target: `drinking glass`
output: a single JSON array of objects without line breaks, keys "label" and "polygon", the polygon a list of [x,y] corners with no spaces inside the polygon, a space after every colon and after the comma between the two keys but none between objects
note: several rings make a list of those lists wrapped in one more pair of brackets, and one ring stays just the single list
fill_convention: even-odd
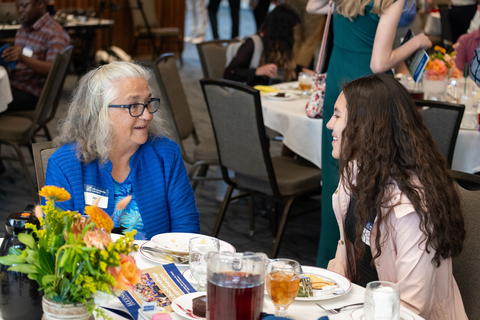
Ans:
[{"label": "drinking glass", "polygon": [[206,255],[210,252],[218,252],[220,247],[219,240],[215,238],[204,236],[198,236],[190,239],[189,244],[189,265],[192,275],[197,282],[197,291],[206,291],[207,279],[207,266]]},{"label": "drinking glass", "polygon": [[275,307],[275,316],[286,317],[288,307],[294,300],[298,293],[301,275],[300,270],[300,264],[296,261],[288,259],[276,259],[270,261],[267,267],[266,284],[268,293]]},{"label": "drinking glass", "polygon": [[299,82],[299,86],[302,91],[304,95],[307,95],[310,91],[312,88],[313,77],[310,76],[305,73],[301,72],[300,71],[298,78]]},{"label": "drinking glass", "polygon": [[400,308],[400,290],[398,285],[396,284],[384,281],[374,281],[367,284],[365,293],[364,312],[365,320],[399,320]]}]

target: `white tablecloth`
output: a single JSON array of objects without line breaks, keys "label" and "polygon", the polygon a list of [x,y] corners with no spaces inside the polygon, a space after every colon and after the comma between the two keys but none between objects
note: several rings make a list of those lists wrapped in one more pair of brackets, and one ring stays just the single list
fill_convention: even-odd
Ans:
[{"label": "white tablecloth", "polygon": [[[284,101],[277,101],[269,100],[264,96],[262,96],[262,103],[264,122],[265,126],[282,134],[284,138],[282,143],[297,154],[313,163],[321,169],[321,151],[322,129],[323,119],[312,119],[307,117],[305,111],[305,107],[308,101],[309,97],[302,97],[296,100]],[[275,87],[281,87],[287,85],[291,87],[293,83],[276,85]]]},{"label": "white tablecloth", "polygon": [[[320,309],[314,302],[318,302],[322,304],[322,306],[329,308],[338,307],[364,301],[364,293],[365,289],[357,285],[353,285],[352,289],[346,294],[340,297],[329,300],[309,302],[303,301],[296,301],[288,308],[288,314],[296,320],[316,320],[322,316],[327,316],[333,320],[351,319],[350,314],[357,308],[353,307],[343,311],[336,315],[330,314]],[[137,263],[137,265],[142,269],[158,266],[156,264],[144,258],[138,253],[133,253]],[[265,297],[263,311],[272,314],[274,313],[274,306],[267,294]],[[424,319],[419,316],[411,312],[405,308],[401,307],[401,311],[410,314],[416,320]],[[184,318],[176,313],[172,313],[172,320],[183,320]],[[112,317],[116,320],[124,320],[124,318],[115,314],[111,313]],[[112,306],[121,304],[117,298],[111,304]],[[184,270],[188,267],[180,267],[180,271]],[[144,243],[142,242],[136,242],[137,243]]]},{"label": "white tablecloth", "polygon": [[[284,136],[283,143],[294,152],[321,168],[321,157],[322,119],[312,119],[307,117],[305,111],[305,106],[309,99],[302,97],[296,100],[284,101],[269,100],[262,94],[262,103],[264,122],[267,127],[278,132]],[[465,130],[461,129],[458,136],[452,164],[452,169],[465,172],[472,173],[480,171],[480,132],[471,130]],[[291,83],[274,85],[275,88],[291,87],[296,83]]]},{"label": "white tablecloth", "polygon": [[0,112],[4,112],[7,108],[9,103],[13,100],[7,71],[6,70],[3,66],[0,66]]}]

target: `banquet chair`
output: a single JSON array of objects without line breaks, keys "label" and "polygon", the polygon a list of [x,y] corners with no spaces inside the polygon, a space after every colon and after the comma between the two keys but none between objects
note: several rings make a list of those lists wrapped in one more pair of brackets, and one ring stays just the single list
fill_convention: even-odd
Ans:
[{"label": "banquet chair", "polygon": [[459,185],[463,188],[467,190],[473,191],[477,191],[480,190],[480,176],[473,174],[468,173],[459,171],[451,170],[450,172]]},{"label": "banquet chair", "polygon": [[[229,185],[220,210],[211,236],[217,237],[229,203],[234,199],[247,195],[257,195],[285,205],[270,256],[272,259],[277,256],[291,208],[293,202],[300,196],[320,193],[321,170],[311,164],[288,157],[271,157],[268,148],[268,141],[263,120],[261,101],[259,91],[248,86],[231,81],[223,80],[202,79],[200,81],[213,127],[214,135],[217,143],[219,163],[224,181]],[[232,198],[232,193],[235,188],[246,193]],[[229,177],[228,168],[235,173],[235,182]]]},{"label": "banquet chair", "polygon": [[[131,55],[133,59],[137,46],[138,40],[145,39],[151,39],[153,44],[152,53],[152,61],[160,54],[162,43],[163,38],[170,38],[175,40],[177,44],[178,55],[181,63],[183,65],[182,53],[183,47],[183,38],[181,30],[176,27],[162,27],[158,26],[155,7],[155,0],[128,0],[131,15],[133,24],[134,42],[131,51]],[[148,29],[146,24],[139,2],[142,6],[145,17],[148,24]],[[160,46],[157,48],[157,38],[160,42]]]},{"label": "banquet chair", "polygon": [[212,78],[214,79],[219,78],[219,79],[223,78],[223,75],[226,68],[226,52],[227,46],[231,43],[237,42],[240,40],[234,39],[230,40],[215,40],[201,43],[197,44],[197,48],[200,59],[201,64],[204,78]]},{"label": "banquet chair", "polygon": [[415,100],[416,107],[428,107],[420,110],[426,125],[430,131],[439,151],[446,159],[451,168],[456,143],[458,134],[465,109],[464,105],[436,101],[424,100]]},{"label": "banquet chair", "polygon": [[478,301],[480,297],[480,292],[478,289],[480,285],[480,254],[480,243],[478,235],[478,229],[480,226],[480,191],[469,191],[459,186],[459,190],[462,202],[463,213],[465,224],[466,236],[461,254],[453,259],[453,274],[459,288],[467,315],[469,319],[480,319],[480,305]]},{"label": "banquet chair", "polygon": [[[216,144],[213,136],[204,139],[200,141],[196,133],[189,107],[174,57],[172,53],[167,53],[158,58],[154,64],[154,72],[159,85],[163,101],[166,107],[171,127],[172,127],[176,142],[179,144],[184,161],[191,165],[188,171],[188,176],[192,182],[192,186],[194,190],[200,180],[217,180],[220,178],[205,178],[206,174],[210,165],[218,165],[218,160]],[[193,138],[195,145],[193,152],[193,157],[189,156],[183,143],[189,136]]]},{"label": "banquet chair", "polygon": [[[57,77],[60,82],[60,86],[58,86],[58,90],[54,101],[52,105],[47,106],[50,110],[45,112],[45,116],[39,119],[35,131],[35,136],[40,136],[39,133],[42,129],[47,140],[52,140],[52,137],[48,129],[47,124],[55,118],[56,111],[61,97],[63,86],[68,70],[73,50],[73,46],[71,45],[64,49],[64,54],[60,57],[65,60],[62,64],[63,68],[57,72]],[[35,111],[20,111],[16,112],[10,112],[9,115],[21,116],[29,118],[33,120],[35,115]],[[51,90],[44,85],[44,89]]]},{"label": "banquet chair", "polygon": [[27,146],[31,154],[31,143],[35,141],[35,133],[37,128],[37,124],[47,119],[53,105],[57,98],[57,94],[63,85],[63,80],[62,76],[64,69],[68,67],[66,56],[71,54],[71,47],[67,47],[59,52],[56,57],[48,75],[45,84],[38,101],[32,118],[15,115],[5,114],[0,114],[0,144],[9,145],[13,147],[17,155],[17,159],[7,158],[1,158],[8,160],[19,160],[26,176],[27,182],[31,190],[33,198],[37,199],[37,191],[32,178],[29,172],[29,169],[22,152],[21,146]]},{"label": "banquet chair", "polygon": [[[52,141],[47,141],[45,142],[33,143],[32,146],[34,162],[35,171],[37,182],[38,190],[41,190],[45,185],[45,179],[48,161],[49,157],[59,148],[54,148]],[[41,196],[40,199],[41,202]]]}]

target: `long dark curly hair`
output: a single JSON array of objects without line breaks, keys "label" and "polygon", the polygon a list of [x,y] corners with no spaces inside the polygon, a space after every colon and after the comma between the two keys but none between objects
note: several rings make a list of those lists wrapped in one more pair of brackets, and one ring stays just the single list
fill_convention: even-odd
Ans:
[{"label": "long dark curly hair", "polygon": [[[377,227],[377,234],[375,244],[378,250],[373,259],[380,257],[383,240],[381,230],[388,230],[388,215],[393,214],[393,207],[388,208],[388,204],[393,196],[390,192],[394,182],[405,196],[411,201],[420,220],[420,229],[425,236],[425,246],[427,254],[433,249],[435,253],[432,262],[438,267],[443,259],[454,257],[461,253],[465,236],[464,221],[461,210],[460,197],[446,161],[438,151],[430,133],[408,92],[397,80],[387,74],[375,74],[352,81],[342,89],[347,102],[347,122],[342,134],[342,148],[339,161],[342,183],[351,190],[356,200],[355,213],[357,217],[355,249],[362,257],[365,247],[361,240],[364,224],[369,218],[374,208],[377,214],[376,225],[384,228]],[[357,162],[358,172],[350,165],[353,161]],[[384,215],[385,207],[389,209]]]},{"label": "long dark curly hair", "polygon": [[301,22],[300,17],[297,11],[291,6],[287,4],[281,4],[275,8],[272,12],[268,14],[262,27],[260,28],[259,33],[263,33],[264,45],[264,49],[260,64],[262,65],[270,63],[275,63],[277,67],[285,69],[285,81],[289,81],[296,77],[295,72],[296,65],[293,54],[294,34],[293,27]]}]

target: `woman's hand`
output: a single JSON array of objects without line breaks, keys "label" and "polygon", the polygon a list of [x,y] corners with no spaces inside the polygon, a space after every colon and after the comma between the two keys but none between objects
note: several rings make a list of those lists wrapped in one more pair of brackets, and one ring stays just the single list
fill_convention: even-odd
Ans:
[{"label": "woman's hand", "polygon": [[423,49],[425,50],[431,47],[432,45],[432,43],[428,37],[423,33],[420,34],[415,36],[414,38],[418,43],[418,47]]},{"label": "woman's hand", "polygon": [[255,75],[260,76],[266,76],[270,78],[276,78],[277,76],[277,66],[274,64],[266,64],[256,69]]}]

